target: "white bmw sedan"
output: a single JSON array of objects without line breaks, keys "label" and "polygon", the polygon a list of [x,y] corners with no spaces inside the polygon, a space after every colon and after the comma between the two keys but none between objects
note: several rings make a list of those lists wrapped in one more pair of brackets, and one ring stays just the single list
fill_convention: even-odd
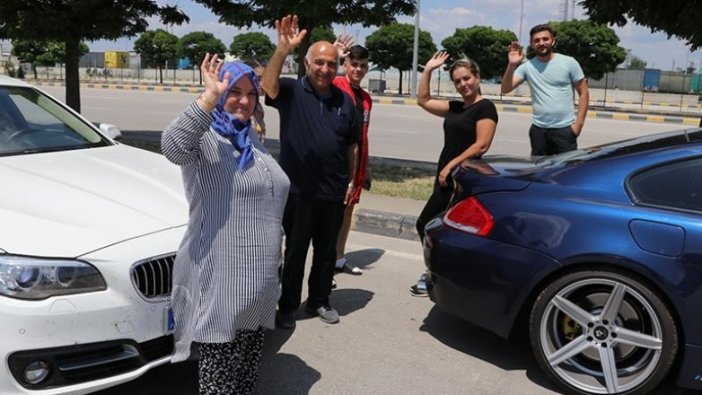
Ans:
[{"label": "white bmw sedan", "polygon": [[174,257],[184,231],[188,213],[179,170],[160,155],[114,142],[120,131],[105,124],[98,128],[56,100],[23,82],[0,76],[0,394],[81,394],[95,391],[134,379],[153,367],[169,362],[173,345],[169,301]]}]

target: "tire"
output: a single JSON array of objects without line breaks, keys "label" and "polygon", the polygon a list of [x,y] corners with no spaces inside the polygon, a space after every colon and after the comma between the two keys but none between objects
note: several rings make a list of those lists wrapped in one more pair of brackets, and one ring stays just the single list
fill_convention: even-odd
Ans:
[{"label": "tire", "polygon": [[530,342],[537,362],[549,377],[569,393],[584,394],[643,394],[653,389],[665,378],[675,359],[678,349],[678,336],[676,324],[669,310],[648,285],[623,272],[604,270],[575,272],[559,277],[542,291],[534,302],[529,321]]}]

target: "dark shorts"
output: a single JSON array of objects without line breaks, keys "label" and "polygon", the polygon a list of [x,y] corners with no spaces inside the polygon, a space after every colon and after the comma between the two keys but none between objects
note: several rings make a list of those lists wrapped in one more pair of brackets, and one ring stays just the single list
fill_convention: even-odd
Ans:
[{"label": "dark shorts", "polygon": [[532,124],[529,131],[529,135],[531,144],[531,156],[542,156],[551,155],[571,151],[577,149],[577,138],[573,132],[572,126],[568,126],[560,128],[542,128]]}]

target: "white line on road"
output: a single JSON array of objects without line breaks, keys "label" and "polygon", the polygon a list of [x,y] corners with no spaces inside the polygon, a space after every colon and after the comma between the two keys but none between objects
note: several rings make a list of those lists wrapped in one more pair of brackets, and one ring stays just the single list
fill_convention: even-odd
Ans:
[{"label": "white line on road", "polygon": [[[424,257],[420,254],[415,254],[399,251],[394,250],[384,249],[384,254],[392,256],[396,258],[418,261],[422,262]],[[372,248],[378,248],[377,244],[373,246],[366,245],[347,243],[347,250],[360,250]]]}]

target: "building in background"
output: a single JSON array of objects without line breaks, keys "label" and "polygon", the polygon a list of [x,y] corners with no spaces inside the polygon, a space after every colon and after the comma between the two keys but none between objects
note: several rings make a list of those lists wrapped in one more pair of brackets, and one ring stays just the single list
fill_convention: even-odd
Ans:
[{"label": "building in background", "polygon": [[126,51],[104,51],[104,67],[110,69],[114,69],[129,68],[129,53]]}]

